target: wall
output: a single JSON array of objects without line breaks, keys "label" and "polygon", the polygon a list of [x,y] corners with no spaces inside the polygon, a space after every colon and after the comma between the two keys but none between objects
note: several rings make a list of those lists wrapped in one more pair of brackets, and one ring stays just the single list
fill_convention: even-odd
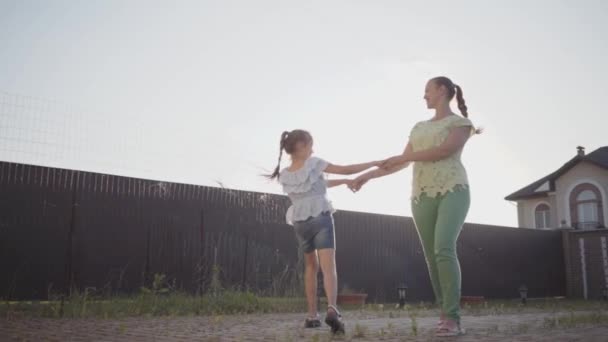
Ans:
[{"label": "wall", "polygon": [[563,232],[564,252],[567,281],[566,287],[568,296],[577,298],[598,299],[602,297],[602,292],[603,288],[608,287],[608,230],[602,229],[603,230],[585,231],[566,230]]}]

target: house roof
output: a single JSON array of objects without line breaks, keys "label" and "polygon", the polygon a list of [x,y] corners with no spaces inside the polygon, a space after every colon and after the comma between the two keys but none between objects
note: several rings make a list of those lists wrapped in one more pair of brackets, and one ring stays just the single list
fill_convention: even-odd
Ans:
[{"label": "house roof", "polygon": [[522,199],[538,197],[546,197],[549,192],[555,191],[555,180],[581,162],[588,162],[605,169],[608,169],[608,146],[604,146],[588,154],[580,154],[571,159],[556,171],[507,196],[505,199],[509,201],[513,201]]}]

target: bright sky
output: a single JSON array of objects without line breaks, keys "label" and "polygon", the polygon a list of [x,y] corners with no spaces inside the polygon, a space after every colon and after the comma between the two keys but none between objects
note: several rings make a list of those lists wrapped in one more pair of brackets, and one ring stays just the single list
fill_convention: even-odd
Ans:
[{"label": "bright sky", "polygon": [[[0,106],[0,160],[22,162],[213,186],[218,181],[231,188],[280,193],[280,187],[258,176],[276,165],[280,132],[302,127],[313,132],[316,155],[340,165],[387,157],[403,150],[411,126],[432,116],[422,100],[426,79],[445,74],[462,86],[473,122],[485,128],[485,134],[470,139],[463,157],[471,182],[473,198],[468,222],[515,226],[517,221],[515,205],[502,200],[506,195],[555,170],[574,155],[578,144],[590,151],[607,144],[605,103],[608,74],[608,2],[601,0],[477,1],[285,1],[44,1],[0,0],[0,91],[56,101],[47,107],[35,107],[36,100],[20,98],[30,110],[6,104],[15,98],[5,94]],[[399,174],[373,181],[356,196],[345,189],[330,190],[337,208],[409,216],[410,169]]]}]

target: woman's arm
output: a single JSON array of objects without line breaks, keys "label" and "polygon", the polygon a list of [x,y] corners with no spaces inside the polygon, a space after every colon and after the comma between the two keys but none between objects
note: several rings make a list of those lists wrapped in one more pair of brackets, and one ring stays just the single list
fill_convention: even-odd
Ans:
[{"label": "woman's arm", "polygon": [[374,161],[372,162],[357,164],[347,165],[343,166],[339,165],[329,164],[324,171],[324,172],[333,174],[348,175],[356,174],[366,170],[373,167],[381,165],[385,161]]},{"label": "woman's arm", "polygon": [[378,168],[363,174],[354,179],[350,184],[348,184],[349,188],[354,191],[359,191],[361,187],[371,179],[383,177],[397,172],[402,170],[408,166],[410,162],[408,162],[389,168]]},{"label": "woman's arm", "polygon": [[[365,176],[364,178],[370,179],[383,177],[397,172],[409,166],[409,162],[405,161],[404,162],[396,163],[389,167],[384,167],[373,170],[366,173],[359,177]],[[406,155],[413,152],[413,147],[412,149],[411,143],[408,142],[406,146],[402,155]],[[382,164],[384,165],[386,163],[386,162]]]},{"label": "woman's arm", "polygon": [[371,179],[383,177],[397,172],[402,170],[411,164],[409,162],[405,162],[400,164],[393,166],[389,168],[378,168],[363,174],[356,178],[364,178]]},{"label": "woman's arm", "polygon": [[[349,184],[349,188],[354,191],[358,191],[361,187],[371,179],[383,177],[400,171],[409,166],[410,162],[404,162],[387,168],[378,168],[363,174],[353,180],[351,184]],[[413,150],[409,141],[404,150],[404,153]]]},{"label": "woman's arm", "polygon": [[391,168],[406,162],[425,161],[429,161],[429,162],[441,160],[446,158],[463,148],[471,134],[471,126],[466,126],[462,127],[453,128],[445,141],[441,145],[426,150],[414,152],[413,150],[406,150],[403,154],[389,158],[386,162],[382,164],[382,168]]}]

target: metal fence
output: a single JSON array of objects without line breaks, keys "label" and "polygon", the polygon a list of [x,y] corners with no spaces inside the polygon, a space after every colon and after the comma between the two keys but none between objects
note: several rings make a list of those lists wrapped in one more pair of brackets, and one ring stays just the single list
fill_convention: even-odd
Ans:
[{"label": "metal fence", "polygon": [[[176,288],[193,293],[208,289],[215,265],[222,286],[251,290],[266,295],[285,295],[300,291],[302,284],[302,260],[291,228],[283,222],[289,200],[284,196],[148,180],[37,166],[0,162],[0,297],[16,299],[48,297],[50,293],[93,287],[115,293],[132,292],[149,283],[154,273],[163,273]],[[463,271],[463,294],[499,298],[515,297],[520,284],[526,284],[532,297],[565,295],[565,278],[561,232],[555,232],[466,224],[457,245]],[[410,300],[430,300],[432,293],[422,252],[414,225],[411,218],[344,211],[336,213],[337,260],[340,285],[368,293],[370,301],[386,302],[396,300],[396,287],[404,282],[408,287]]]}]

